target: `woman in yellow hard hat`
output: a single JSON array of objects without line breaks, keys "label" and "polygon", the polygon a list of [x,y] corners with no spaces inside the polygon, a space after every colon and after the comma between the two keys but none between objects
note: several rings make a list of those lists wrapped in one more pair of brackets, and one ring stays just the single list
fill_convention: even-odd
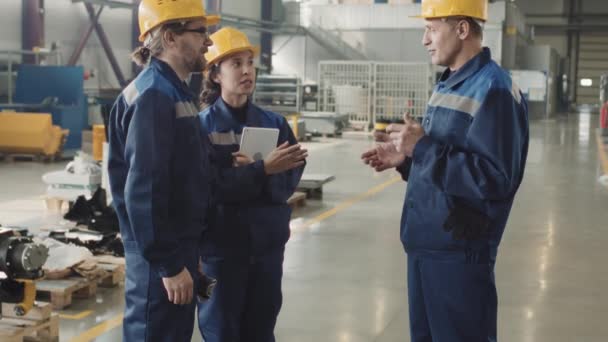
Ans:
[{"label": "woman in yellow hard hat", "polygon": [[[291,211],[286,202],[298,184],[304,168],[303,162],[301,167],[272,176],[263,184],[264,190],[258,195],[243,203],[224,203],[214,207],[213,219],[203,237],[201,252],[204,272],[219,281],[210,300],[199,304],[199,326],[205,342],[242,342],[249,341],[270,342],[275,340],[273,331],[282,303],[281,283],[284,248],[290,234],[289,224]],[[228,26],[211,35],[213,44],[206,56],[207,62],[206,79],[201,101],[206,108],[200,114],[201,123],[209,135],[215,151],[225,161],[223,168],[233,168],[232,155],[239,150],[239,138],[245,126],[272,128],[279,129],[278,145],[288,144],[297,145],[296,140],[285,118],[278,114],[262,109],[251,102],[250,97],[254,91],[255,75],[254,59],[260,50],[251,44],[245,34]]]}]

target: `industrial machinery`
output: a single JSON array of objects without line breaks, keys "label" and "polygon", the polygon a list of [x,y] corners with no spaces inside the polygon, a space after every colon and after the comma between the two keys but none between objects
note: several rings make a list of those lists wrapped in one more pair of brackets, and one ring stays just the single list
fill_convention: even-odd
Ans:
[{"label": "industrial machinery", "polygon": [[348,114],[340,114],[332,112],[313,112],[303,111],[301,116],[305,123],[307,132],[314,134],[329,135],[334,135],[341,134],[348,125],[349,123],[349,118]]},{"label": "industrial machinery", "polygon": [[[15,303],[14,312],[16,316],[24,316],[34,306],[36,291],[34,280],[41,278],[44,274],[42,268],[48,256],[48,250],[46,246],[40,244],[34,243],[31,238],[23,236],[16,230],[5,228],[0,228],[0,303]],[[2,314],[0,305],[0,318]]]},{"label": "industrial machinery", "polygon": [[318,101],[317,97],[318,91],[318,84],[303,84],[302,89],[302,106],[301,106],[304,111],[317,111],[318,105]]},{"label": "industrial machinery", "polygon": [[18,68],[14,97],[10,103],[0,104],[0,110],[5,111],[9,110],[17,112],[38,113],[51,113],[52,123],[64,129],[69,131],[65,145],[67,149],[80,149],[82,130],[88,126],[88,105],[86,96],[84,92],[84,74],[83,67],[57,66],[46,66],[22,64]]},{"label": "industrial machinery", "polygon": [[291,115],[300,112],[301,83],[300,79],[295,76],[265,75],[258,75],[256,82],[256,88],[253,102],[257,105],[268,110],[285,115]]}]

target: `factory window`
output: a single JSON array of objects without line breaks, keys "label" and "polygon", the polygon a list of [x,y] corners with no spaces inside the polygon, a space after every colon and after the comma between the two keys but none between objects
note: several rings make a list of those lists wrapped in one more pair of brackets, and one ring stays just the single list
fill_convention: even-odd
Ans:
[{"label": "factory window", "polygon": [[589,78],[584,78],[580,80],[580,85],[583,87],[591,87],[593,84],[593,80]]}]

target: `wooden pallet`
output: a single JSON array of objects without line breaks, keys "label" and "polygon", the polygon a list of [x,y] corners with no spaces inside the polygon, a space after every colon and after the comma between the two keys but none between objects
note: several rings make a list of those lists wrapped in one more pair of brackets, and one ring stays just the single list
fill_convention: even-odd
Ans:
[{"label": "wooden pallet", "polygon": [[93,279],[91,280],[81,277],[74,276],[66,279],[54,280],[42,280],[36,282],[36,286],[37,294],[45,296],[44,295],[50,294],[50,299],[53,309],[58,310],[63,309],[71,304],[73,298],[88,298],[96,294],[97,290],[98,279]]},{"label": "wooden pallet", "polygon": [[302,192],[296,192],[287,200],[287,204],[293,209],[299,208],[305,206],[306,204],[306,200],[307,196],[306,193]]},{"label": "wooden pallet", "polygon": [[60,212],[65,209],[65,210],[69,210],[70,202],[69,204],[70,201],[62,198],[50,197],[46,197],[44,198],[46,209],[53,212]]},{"label": "wooden pallet", "polygon": [[38,162],[51,163],[56,161],[60,159],[58,155],[49,155],[37,154],[15,153],[7,153],[5,154],[0,154],[0,158],[8,162],[12,163],[18,161],[29,161]]},{"label": "wooden pallet", "polygon": [[8,162],[23,161],[31,161],[38,162],[51,163],[62,160],[62,154],[63,150],[68,138],[69,130],[62,130],[62,136],[61,141],[56,153],[52,155],[47,155],[39,153],[14,153],[0,152],[0,160],[4,160]]},{"label": "wooden pallet", "polygon": [[59,318],[57,314],[52,314],[52,309],[51,304],[38,302],[34,308],[28,312],[25,316],[19,317],[14,314],[14,305],[3,303],[2,308],[3,317],[0,320],[0,341],[7,342],[21,342],[26,341],[49,342],[55,342],[59,341]]},{"label": "wooden pallet", "polygon": [[124,281],[125,275],[125,269],[124,265],[111,264],[107,263],[99,263],[97,266],[105,270],[107,274],[103,276],[98,279],[98,285],[105,288],[110,288],[118,286],[122,282]]}]

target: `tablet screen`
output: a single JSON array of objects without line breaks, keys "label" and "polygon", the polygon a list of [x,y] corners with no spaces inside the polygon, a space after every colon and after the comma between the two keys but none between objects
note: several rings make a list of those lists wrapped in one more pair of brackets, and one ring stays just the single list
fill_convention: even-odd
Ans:
[{"label": "tablet screen", "polygon": [[278,141],[279,129],[273,128],[244,127],[241,138],[240,151],[251,158],[255,161],[262,160],[277,147]]}]

